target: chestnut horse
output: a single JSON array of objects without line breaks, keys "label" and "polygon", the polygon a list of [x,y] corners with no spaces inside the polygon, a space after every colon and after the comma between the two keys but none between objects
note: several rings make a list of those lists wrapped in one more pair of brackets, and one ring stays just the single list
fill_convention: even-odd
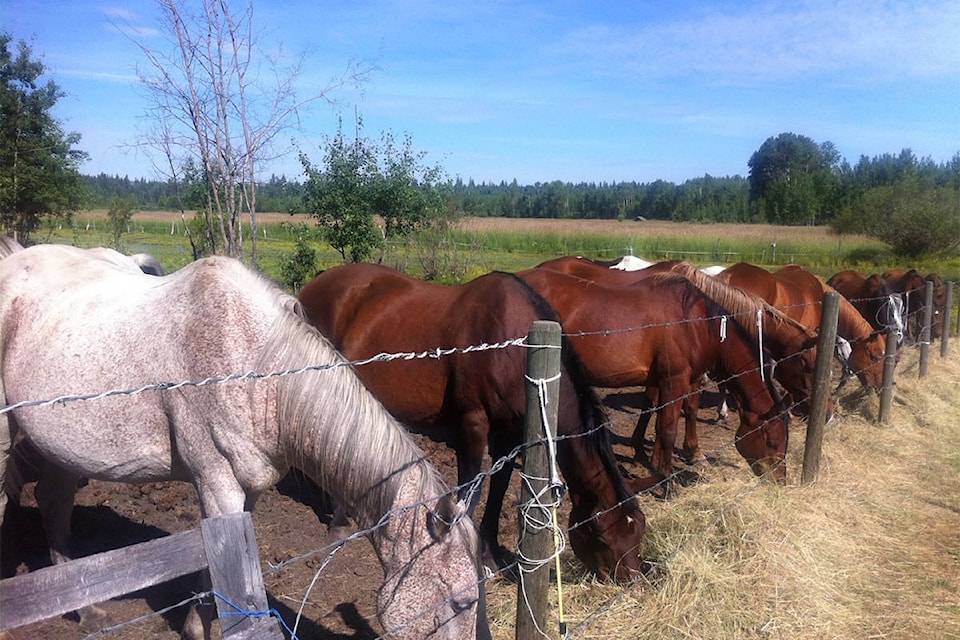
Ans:
[{"label": "chestnut horse", "polygon": [[[385,352],[417,352],[499,342],[525,336],[534,320],[556,320],[556,314],[544,300],[513,274],[494,272],[459,286],[433,285],[380,265],[348,264],[324,271],[301,289],[300,300],[310,321],[350,359],[363,359]],[[494,461],[505,456],[522,441],[525,412],[525,351],[517,347],[366,364],[355,370],[378,399],[401,421],[420,430],[453,433],[461,486],[470,482],[480,473],[485,444]],[[571,348],[564,348],[557,431],[561,435],[583,435],[558,441],[559,467],[567,482],[572,505],[570,538],[575,553],[592,571],[622,580],[639,569],[638,547],[645,530],[645,519],[616,465],[601,404],[584,381],[582,367]],[[498,522],[512,467],[508,465],[492,476],[480,530],[499,566],[505,565],[507,555],[498,543]]]},{"label": "chestnut horse", "polygon": [[909,342],[914,343],[921,339],[924,319],[923,311],[925,306],[926,296],[926,285],[928,281],[933,283],[933,306],[931,318],[930,339],[938,339],[942,333],[942,315],[946,302],[946,286],[940,274],[932,273],[924,276],[915,269],[909,270],[891,270],[884,272],[883,276],[888,282],[893,290],[901,294],[904,299],[905,312],[907,317],[906,325]]},{"label": "chestnut horse", "polygon": [[878,274],[867,275],[857,270],[846,270],[836,273],[826,282],[847,299],[875,329],[880,331],[895,330],[898,336],[898,342],[904,339],[904,331],[903,300],[899,294],[893,290],[882,276]]},{"label": "chestnut horse", "polygon": [[[563,326],[584,363],[591,384],[604,387],[655,386],[659,403],[655,443],[651,463],[654,483],[672,474],[672,455],[683,399],[696,391],[704,373],[711,372],[723,378],[737,400],[741,419],[736,441],[737,448],[758,475],[770,471],[775,479],[786,478],[787,413],[776,389],[764,375],[758,357],[758,341],[738,322],[725,323],[724,317],[757,310],[743,293],[715,282],[715,293],[724,294],[721,301],[709,296],[686,277],[673,273],[662,273],[624,287],[586,280],[544,268],[536,268],[517,273],[556,308]],[[634,435],[634,448],[642,451],[642,443]]]},{"label": "chestnut horse", "polygon": [[[756,298],[747,304],[748,314],[734,318],[745,325],[750,332],[755,332],[754,312],[762,307],[767,321],[762,323],[763,339],[772,359],[784,362],[783,366],[774,368],[774,374],[791,396],[792,409],[804,417],[809,413],[809,399],[813,386],[817,333],[771,307],[762,298]],[[701,269],[696,269],[684,260],[671,260],[655,263],[644,269],[626,272],[607,267],[604,262],[583,258],[566,256],[543,262],[537,268],[554,270],[588,280],[614,285],[627,286],[659,273],[670,272],[678,273],[691,280],[696,287],[715,291],[718,281]],[[685,452],[694,460],[703,459],[697,446],[696,421],[700,398],[693,394],[685,403]],[[651,413],[645,411],[638,424],[637,442],[642,442]],[[647,395],[653,406],[657,406],[656,387],[648,387]],[[828,402],[828,413],[832,416],[833,404],[832,397]],[[725,415],[725,405],[721,412]]]},{"label": "chestnut horse", "polygon": [[[729,267],[716,277],[732,285],[758,296],[810,329],[819,328],[822,314],[822,303],[824,292],[834,290],[820,278],[797,265],[788,265],[773,273],[749,263],[738,263]],[[885,336],[880,332],[876,331],[846,299],[839,297],[838,335],[851,343],[851,352],[845,365],[858,377],[862,384],[879,392],[882,386],[883,360],[885,349]]]}]

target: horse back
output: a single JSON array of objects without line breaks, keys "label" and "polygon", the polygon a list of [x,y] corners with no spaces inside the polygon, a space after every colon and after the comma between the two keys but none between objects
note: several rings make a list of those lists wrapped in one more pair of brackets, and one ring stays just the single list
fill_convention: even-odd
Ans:
[{"label": "horse back", "polygon": [[429,357],[428,353],[520,338],[527,334],[533,321],[549,316],[550,310],[536,308],[526,287],[511,274],[493,272],[462,285],[448,286],[425,282],[386,267],[367,264],[353,264],[336,267],[318,275],[302,289],[299,297],[306,316],[349,360],[361,360],[381,354],[412,354],[416,357],[358,365],[357,374],[385,406],[396,416],[412,426],[430,426],[446,420],[445,416],[483,409],[492,414],[514,414],[523,400],[522,372],[525,354],[519,349],[494,349],[466,354],[455,352],[441,358]]}]

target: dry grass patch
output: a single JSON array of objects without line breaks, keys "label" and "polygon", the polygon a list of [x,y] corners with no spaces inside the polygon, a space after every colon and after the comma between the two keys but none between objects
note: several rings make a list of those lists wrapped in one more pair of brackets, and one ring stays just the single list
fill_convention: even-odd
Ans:
[{"label": "dry grass patch", "polygon": [[[773,486],[753,478],[735,452],[726,452],[706,473],[708,481],[683,489],[666,503],[643,499],[649,527],[643,554],[655,565],[650,582],[626,590],[579,575],[576,560],[566,561],[564,603],[572,638],[679,638],[864,639],[960,638],[960,423],[960,355],[943,360],[934,355],[927,379],[917,380],[916,350],[906,352],[898,369],[897,398],[890,423],[879,427],[873,421],[877,399],[850,389],[838,415],[826,428],[820,476],[814,484],[799,486],[804,434],[803,423],[793,425],[790,455],[791,482],[786,486]],[[514,586],[491,585],[491,609],[497,638],[513,637]]]}]

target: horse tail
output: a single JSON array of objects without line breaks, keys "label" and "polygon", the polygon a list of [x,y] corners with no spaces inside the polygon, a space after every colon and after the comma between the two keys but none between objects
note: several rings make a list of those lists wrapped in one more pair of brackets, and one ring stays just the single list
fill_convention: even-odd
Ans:
[{"label": "horse tail", "polygon": [[14,239],[5,235],[0,235],[0,259],[6,258],[14,253],[24,250],[24,247]]}]

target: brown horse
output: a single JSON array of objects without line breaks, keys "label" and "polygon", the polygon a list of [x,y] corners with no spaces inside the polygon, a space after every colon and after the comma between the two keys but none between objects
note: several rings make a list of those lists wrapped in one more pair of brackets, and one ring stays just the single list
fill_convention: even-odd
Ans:
[{"label": "brown horse", "polygon": [[548,269],[589,280],[615,285],[629,285],[639,280],[647,278],[656,273],[660,273],[671,270],[676,264],[689,264],[681,260],[671,260],[654,263],[647,267],[633,270],[616,269],[613,265],[619,264],[619,260],[609,262],[580,257],[564,256],[540,263],[536,268]]},{"label": "brown horse", "polygon": [[929,273],[925,276],[925,280],[933,283],[933,307],[931,329],[931,339],[939,339],[942,335],[944,320],[950,311],[946,309],[946,303],[947,289],[946,284],[942,277],[937,273]]},{"label": "brown horse", "polygon": [[[715,277],[762,298],[808,328],[818,328],[821,322],[823,293],[834,290],[817,276],[796,265],[788,265],[773,273],[749,263],[737,263]],[[879,392],[882,386],[883,358],[885,351],[885,338],[882,333],[876,331],[846,299],[840,295],[838,325],[838,335],[850,342],[851,352],[845,365],[856,374],[861,383]]]},{"label": "brown horse", "polygon": [[884,277],[889,279],[891,288],[903,295],[905,302],[907,319],[907,328],[911,342],[915,342],[921,339],[924,319],[923,311],[926,298],[926,283],[930,281],[933,285],[933,298],[930,333],[930,339],[939,339],[942,333],[946,302],[946,286],[942,277],[936,273],[930,273],[925,276],[912,269],[907,271],[899,270],[892,270],[884,273]]},{"label": "brown horse", "polygon": [[[736,440],[737,448],[758,475],[770,471],[774,478],[783,479],[786,475],[784,460],[787,441],[787,413],[774,386],[761,375],[757,342],[738,322],[729,322],[725,340],[721,341],[722,320],[745,308],[747,297],[729,287],[715,287],[733,295],[716,301],[679,274],[665,273],[623,287],[594,282],[541,267],[517,273],[556,308],[563,326],[584,363],[591,385],[607,387],[654,386],[660,403],[655,444],[651,464],[655,476],[650,485],[671,474],[672,458],[682,400],[697,389],[702,377],[708,371],[723,378],[738,401],[741,421]],[[642,450],[642,439],[638,444],[635,434],[634,447]]]},{"label": "brown horse", "polygon": [[[388,268],[369,264],[350,264],[323,271],[302,289],[300,299],[309,320],[350,359],[368,358],[382,352],[415,352],[490,343],[524,337],[535,320],[556,320],[556,314],[543,299],[512,274],[493,272],[461,286],[445,286],[423,282]],[[509,348],[369,364],[356,367],[358,375],[387,409],[407,425],[427,432],[453,432],[461,486],[472,481],[480,473],[485,444],[494,460],[505,456],[522,441],[526,406],[524,373],[526,355],[523,349]],[[616,465],[600,401],[584,381],[582,367],[571,348],[564,348],[557,431],[561,435],[583,435],[558,441],[559,467],[567,482],[572,503],[571,522],[570,540],[575,554],[599,575],[626,578],[639,568],[638,547],[645,530],[645,518]],[[512,466],[508,465],[492,476],[480,530],[500,566],[506,564],[506,555],[497,542],[499,517]]]},{"label": "brown horse", "polygon": [[843,270],[833,275],[826,282],[847,299],[876,330],[882,331],[893,330],[897,332],[898,341],[902,341],[904,334],[903,301],[900,295],[892,289],[883,277],[878,274],[867,275],[857,270]]},{"label": "brown horse", "polygon": [[[799,415],[806,416],[809,411],[809,399],[813,385],[813,370],[815,365],[817,334],[766,304],[760,297],[745,303],[750,313],[735,319],[747,325],[748,332],[755,332],[754,312],[762,307],[767,321],[762,323],[763,338],[772,358],[777,361],[784,361],[783,366],[775,368],[775,375],[791,396],[793,408]],[[607,267],[605,262],[578,257],[566,256],[542,262],[537,268],[557,271],[596,282],[614,285],[627,286],[660,273],[671,272],[680,274],[689,279],[700,289],[716,291],[718,281],[683,260],[662,261],[640,270],[624,271]],[[685,452],[694,460],[702,459],[697,443],[696,421],[700,398],[693,394],[685,403]],[[641,444],[651,414],[647,411],[641,415],[635,440]],[[653,406],[657,406],[656,387],[648,387],[647,396]],[[833,404],[831,398],[828,402],[828,413],[832,415]]]}]

